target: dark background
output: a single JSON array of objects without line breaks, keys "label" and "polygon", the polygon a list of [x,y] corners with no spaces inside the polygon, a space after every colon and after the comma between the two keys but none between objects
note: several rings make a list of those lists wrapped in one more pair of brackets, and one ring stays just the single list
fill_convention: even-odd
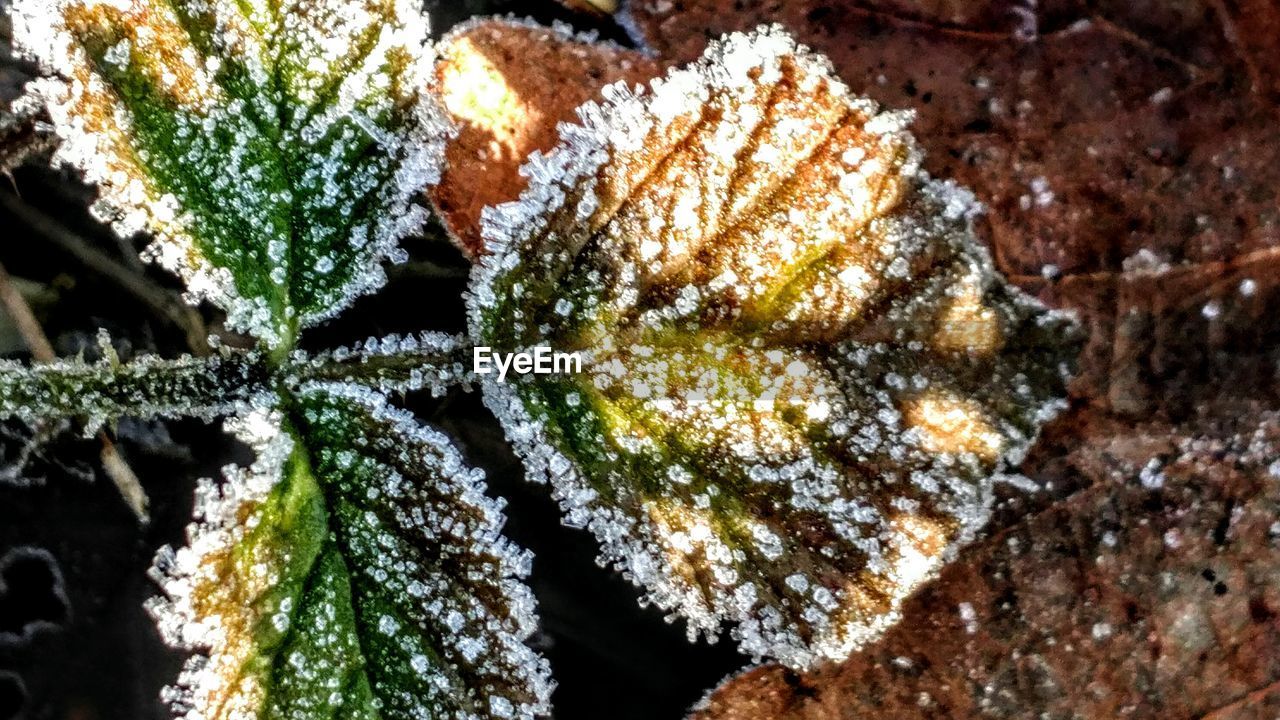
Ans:
[{"label": "dark background", "polygon": [[[170,716],[158,698],[161,688],[175,678],[184,656],[164,646],[142,605],[157,590],[146,574],[157,547],[182,544],[196,478],[216,475],[223,464],[249,460],[248,452],[221,433],[220,423],[125,421],[117,429],[119,446],[151,497],[151,524],[140,528],[99,466],[99,444],[70,427],[38,442],[30,458],[19,459],[32,440],[28,431],[14,424],[0,425],[0,720],[152,720]],[[532,640],[549,659],[559,686],[554,696],[555,718],[675,719],[723,677],[746,663],[726,638],[716,645],[686,643],[683,626],[667,624],[659,613],[638,608],[636,589],[612,572],[595,566],[596,544],[585,532],[565,529],[545,487],[530,484],[477,395],[458,391],[440,400],[410,395],[404,405],[458,439],[470,462],[486,469],[492,493],[507,498],[507,535],[536,554],[531,583],[540,603],[542,630]],[[182,331],[92,264],[79,261],[28,216],[0,204],[0,260],[22,284],[58,354],[96,356],[96,328],[107,328],[121,357],[148,351],[171,357],[187,350]],[[462,329],[467,261],[434,231],[406,243],[414,260],[392,270],[389,286],[303,338],[307,348],[322,348],[395,332]],[[135,275],[134,281],[177,293],[177,279],[135,261],[144,236],[121,241],[90,217],[86,207],[94,194],[67,171],[50,169],[37,158],[0,181],[0,193],[64,227],[79,242],[102,251]],[[519,11],[545,23],[558,18],[590,30],[590,20],[568,14],[552,2],[432,1],[427,3],[437,34],[470,15]],[[32,69],[0,52],[0,100],[9,101],[20,91],[21,76]],[[0,315],[0,355],[15,358],[28,357],[6,318]],[[603,36],[626,42],[621,32],[609,25],[597,27]],[[200,313],[216,330],[218,314],[205,306]],[[7,49],[7,18],[0,28]]]}]

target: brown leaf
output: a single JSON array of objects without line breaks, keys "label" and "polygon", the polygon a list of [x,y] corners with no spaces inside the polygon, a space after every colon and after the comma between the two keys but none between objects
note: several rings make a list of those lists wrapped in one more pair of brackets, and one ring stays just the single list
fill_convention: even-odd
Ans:
[{"label": "brown leaf", "polygon": [[1272,360],[1268,352],[1280,335],[1280,248],[1266,248],[1223,261],[1177,266],[1075,275],[1054,283],[1040,278],[1012,278],[1026,289],[1035,292],[1052,305],[1070,307],[1078,312],[1090,333],[1074,386],[1075,394],[1125,417],[1142,417],[1158,412],[1165,416],[1184,417],[1190,412],[1193,398],[1185,389],[1191,386],[1213,383],[1222,365],[1253,366],[1256,372],[1266,376]]},{"label": "brown leaf", "polygon": [[436,72],[442,102],[461,132],[447,147],[448,169],[429,195],[459,247],[472,258],[484,252],[478,224],[482,208],[516,199],[527,183],[517,171],[532,151],[548,151],[557,141],[556,124],[574,119],[574,109],[589,99],[600,99],[600,89],[613,82],[641,83],[659,73],[658,63],[638,52],[607,43],[593,43],[591,37],[575,35],[565,26],[547,28],[516,20],[488,19],[462,25],[443,40]]},{"label": "brown leaf", "polygon": [[[1248,92],[1249,80],[1233,52],[1238,46],[1262,48],[1262,31],[1247,34],[1256,44],[1233,43],[1214,7],[1190,0],[1173,3],[1102,3],[1092,12],[1068,2],[1050,3],[1036,13],[1019,3],[981,2],[982,11],[948,15],[934,3],[880,2],[873,11],[849,3],[688,0],[677,5],[659,0],[633,0],[623,9],[627,24],[664,56],[688,59],[710,36],[775,20],[830,57],[851,87],[895,108],[914,107],[920,115],[914,127],[928,153],[927,169],[967,184],[990,206],[991,245],[1002,270],[1014,274],[1120,271],[1124,259],[1144,249],[1172,263],[1216,260],[1280,243],[1280,149],[1274,141],[1275,108],[1262,97]],[[1024,25],[993,24],[997,8],[1023,19]],[[1254,15],[1272,19],[1276,9]]]},{"label": "brown leaf", "polygon": [[1051,303],[1076,309],[1091,332],[1075,393],[1086,402],[1047,430],[1022,470],[1046,489],[1030,496],[1013,493],[998,507],[989,538],[972,547],[912,601],[902,622],[881,641],[842,665],[803,675],[772,665],[754,669],[726,683],[695,716],[701,720],[789,718],[1023,716],[1032,708],[1053,717],[1271,718],[1280,702],[1280,553],[1276,349],[1280,331],[1280,150],[1276,141],[1276,6],[1249,0],[1196,0],[1080,3],[1049,0],[1029,15],[1013,3],[882,0],[869,9],[848,4],[631,0],[621,18],[670,63],[696,57],[707,37],[776,20],[831,57],[847,83],[892,107],[914,107],[929,170],[971,184],[990,208],[987,231],[999,264],[1019,284]]},{"label": "brown leaf", "polygon": [[485,381],[486,398],[527,460],[530,476],[550,479],[572,522],[587,520],[604,547],[604,557],[648,590],[645,601],[685,618],[694,632],[712,633],[729,621],[744,651],[799,667],[849,655],[893,620],[898,603],[986,521],[993,473],[1026,449],[1043,423],[1063,408],[1064,378],[1078,345],[1073,325],[998,280],[971,227],[972,195],[948,183],[920,175],[918,152],[899,115],[849,95],[823,59],[799,48],[781,31],[724,37],[698,62],[668,75],[643,96],[611,91],[605,104],[582,109],[584,125],[563,129],[564,144],[528,166],[532,184],[520,201],[484,215],[485,238],[494,254],[483,258],[470,294],[471,332],[480,346],[585,350],[589,359],[579,377]]},{"label": "brown leaf", "polygon": [[[1093,418],[1091,443],[1079,444],[1064,461],[1089,487],[968,549],[934,582],[908,602],[902,621],[877,644],[841,665],[801,676],[772,665],[753,670],[721,687],[693,717],[699,720],[851,718],[1025,717],[1030,711],[1051,718],[1189,718],[1235,703],[1264,703],[1249,694],[1280,678],[1280,525],[1280,486],[1268,466],[1280,454],[1280,419],[1273,390],[1264,396],[1214,401],[1186,422],[1172,425],[1159,421],[1129,425]],[[1221,717],[1252,717],[1243,707]]]},{"label": "brown leaf", "polygon": [[1006,497],[989,532],[908,603],[903,619],[880,642],[839,665],[804,674],[764,665],[725,683],[693,717],[703,720],[878,717],[1231,718],[1273,717],[1280,702],[1280,524],[1280,403],[1276,365],[1280,318],[1280,147],[1275,139],[1279,8],[1273,3],[1227,0],[1044,2],[1032,12],[1013,3],[883,0],[869,4],[742,2],[631,0],[623,20],[664,57],[686,58],[718,33],[776,20],[829,56],[847,83],[891,107],[914,107],[928,169],[971,185],[989,208],[986,230],[999,266],[1016,282],[1052,304],[1077,310],[1090,335],[1074,390],[1081,400],[1075,412],[1049,427],[1022,468],[1043,492]]},{"label": "brown leaf", "polygon": [[602,16],[614,13],[618,10],[619,5],[617,0],[558,0],[560,4],[571,10],[586,13],[597,16]]}]

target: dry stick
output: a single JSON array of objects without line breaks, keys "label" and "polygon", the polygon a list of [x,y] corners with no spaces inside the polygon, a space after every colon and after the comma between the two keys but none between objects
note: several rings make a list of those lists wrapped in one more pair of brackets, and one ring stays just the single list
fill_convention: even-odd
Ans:
[{"label": "dry stick", "polygon": [[21,220],[32,229],[89,268],[105,277],[149,307],[157,314],[183,330],[188,347],[193,355],[204,356],[209,355],[208,331],[199,313],[176,296],[176,294],[147,282],[143,276],[90,245],[75,233],[43,213],[10,194],[0,192],[0,206]]},{"label": "dry stick", "polygon": [[[55,362],[57,357],[52,346],[26,301],[12,282],[6,268],[0,262],[0,302],[14,321],[16,326],[36,361],[46,363]],[[100,458],[106,474],[110,477],[126,503],[141,523],[149,522],[147,496],[139,480],[106,433],[101,429],[98,434],[101,446]]]}]

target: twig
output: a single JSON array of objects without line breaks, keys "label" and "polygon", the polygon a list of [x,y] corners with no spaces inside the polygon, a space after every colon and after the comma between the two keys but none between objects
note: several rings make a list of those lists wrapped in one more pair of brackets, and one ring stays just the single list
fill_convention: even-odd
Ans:
[{"label": "twig", "polygon": [[[0,262],[0,302],[14,321],[17,328],[36,361],[46,363],[54,362],[58,357],[30,307],[11,280],[6,268]],[[126,503],[141,523],[149,522],[147,496],[139,480],[105,431],[100,430],[98,435],[101,445],[100,458],[105,472],[115,485]]]},{"label": "twig", "polygon": [[44,333],[30,307],[12,281],[5,267],[0,263],[0,301],[14,322],[18,331],[36,360],[42,362],[51,362],[56,360],[56,353]]},{"label": "twig", "polygon": [[1129,29],[1100,15],[1095,15],[1089,19],[1098,25],[1101,30],[1119,39],[1143,50],[1152,56],[1181,67],[1191,79],[1198,79],[1204,75],[1205,70],[1194,63],[1186,60]]},{"label": "twig", "polygon": [[141,274],[130,269],[105,253],[91,246],[81,237],[45,214],[7,193],[0,193],[0,206],[17,217],[32,229],[89,268],[105,277],[149,307],[154,312],[183,330],[188,347],[193,354],[200,356],[209,355],[208,331],[198,312],[172,293],[147,282]]},{"label": "twig", "polygon": [[149,499],[139,480],[116,446],[108,437],[104,431],[100,430],[98,436],[102,443],[100,458],[105,472],[112,479],[126,504],[134,513],[140,524],[149,524]]}]

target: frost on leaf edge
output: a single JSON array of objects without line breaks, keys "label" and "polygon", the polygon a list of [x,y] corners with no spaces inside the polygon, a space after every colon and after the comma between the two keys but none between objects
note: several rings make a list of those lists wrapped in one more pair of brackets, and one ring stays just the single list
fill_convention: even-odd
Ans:
[{"label": "frost on leaf edge", "polygon": [[[915,114],[911,111],[884,111],[873,100],[852,93],[836,74],[827,58],[796,42],[782,27],[772,24],[748,33],[732,33],[710,43],[700,59],[633,91],[620,82],[603,89],[604,103],[588,102],[578,109],[579,124],[561,123],[559,144],[548,154],[534,153],[520,172],[532,181],[518,200],[484,210],[481,235],[489,252],[474,265],[467,300],[469,327],[474,338],[483,338],[497,300],[494,287],[506,274],[519,271],[527,241],[539,242],[556,210],[576,209],[576,223],[595,219],[594,190],[600,171],[611,162],[613,150],[632,150],[650,128],[670,122],[693,97],[704,97],[712,87],[730,87],[740,66],[723,71],[725,56],[746,50],[755,66],[789,56],[803,68],[826,78],[832,91],[879,121],[884,132],[902,132]],[[730,635],[754,658],[772,657],[792,667],[807,668],[826,661],[841,660],[878,637],[901,618],[901,605],[917,585],[891,598],[892,606],[880,616],[847,622],[838,641],[806,645],[763,631],[758,618],[749,613],[689,612],[679,582],[664,573],[664,566],[636,519],[617,509],[596,505],[597,494],[569,457],[546,441],[546,421],[531,414],[513,387],[485,376],[481,383],[485,403],[499,419],[533,482],[551,483],[552,494],[563,510],[565,525],[590,529],[601,544],[599,564],[614,567],[643,590],[642,604],[652,604],[669,613],[668,622],[684,618],[691,642],[703,635],[714,642],[725,622],[735,623]],[[934,179],[920,167],[920,150],[913,144],[903,173],[917,178],[920,192],[937,197],[948,216],[970,223],[983,209],[972,193],[950,181]],[[980,502],[941,553],[922,560],[922,582],[932,577],[971,541],[990,516],[995,479],[989,476],[976,484]],[[984,287],[1000,280],[985,246],[971,248]],[[1005,449],[998,462],[1017,464],[1039,434],[1039,426],[1033,435]],[[1035,410],[1046,422],[1067,407],[1065,401],[1053,397]],[[1039,322],[1071,322],[1070,314],[1035,305],[1044,315]],[[1036,302],[1016,287],[1008,286],[1014,303]],[[574,190],[583,190],[583,200],[571,197]]]},{"label": "frost on leaf edge", "polygon": [[[193,306],[205,300],[225,310],[227,328],[250,335],[272,348],[293,343],[271,322],[260,319],[269,310],[263,298],[246,298],[238,292],[230,272],[207,261],[194,247],[188,232],[172,220],[181,211],[171,197],[161,196],[142,176],[117,187],[100,162],[106,156],[97,135],[86,131],[71,111],[79,83],[73,79],[78,66],[88,66],[84,50],[58,24],[66,7],[111,4],[114,0],[15,0],[9,8],[15,54],[39,65],[42,75],[27,82],[20,102],[46,107],[58,142],[49,162],[52,167],[66,166],[79,172],[84,182],[97,188],[98,196],[90,206],[91,215],[126,240],[145,230],[153,236],[139,256],[179,276],[184,282],[184,299]],[[369,241],[373,249],[366,266],[340,288],[343,300],[298,317],[300,328],[311,327],[337,316],[359,297],[378,291],[388,280],[381,262],[402,263],[409,257],[399,243],[421,229],[429,218],[429,209],[417,200],[423,189],[440,181],[446,144],[456,131],[433,92],[435,47],[430,38],[430,21],[425,12],[409,0],[393,0],[395,17],[403,23],[404,46],[416,50],[404,76],[405,84],[418,88],[413,114],[413,132],[432,131],[420,138],[404,137],[393,182],[381,189],[392,188],[392,204],[403,209],[403,215],[384,225],[386,233]],[[112,122],[128,135],[131,119],[113,102]],[[109,92],[95,72],[88,73],[93,87],[78,92]]]},{"label": "frost on leaf edge", "polygon": [[[161,590],[144,605],[167,645],[190,652],[175,683],[162,689],[162,698],[183,720],[205,720],[209,717],[200,700],[210,698],[234,698],[247,703],[264,703],[266,689],[237,676],[232,687],[210,661],[222,645],[223,629],[200,614],[195,589],[202,562],[212,555],[228,552],[253,528],[244,526],[243,508],[265,501],[281,478],[297,442],[284,427],[284,416],[275,397],[263,393],[253,404],[253,410],[227,419],[227,430],[251,447],[256,457],[248,468],[231,465],[224,468],[222,482],[207,477],[197,482],[194,519],[186,528],[187,543],[181,548],[161,547],[148,574]],[[362,405],[375,418],[395,425],[419,441],[436,447],[446,463],[469,469],[455,479],[464,501],[483,504],[496,520],[485,528],[487,549],[498,557],[502,570],[498,581],[508,606],[516,610],[500,641],[503,649],[516,654],[516,662],[528,673],[524,679],[535,699],[532,704],[514,705],[506,698],[489,698],[490,709],[504,702],[512,715],[496,715],[526,720],[550,715],[554,683],[548,661],[525,643],[539,628],[535,597],[526,582],[533,554],[501,535],[503,501],[488,498],[482,471],[471,469],[450,439],[440,431],[420,423],[411,413],[390,405],[383,393],[353,383],[303,382],[293,389],[300,397],[317,391]],[[256,715],[260,708],[252,705],[230,709]]]}]

